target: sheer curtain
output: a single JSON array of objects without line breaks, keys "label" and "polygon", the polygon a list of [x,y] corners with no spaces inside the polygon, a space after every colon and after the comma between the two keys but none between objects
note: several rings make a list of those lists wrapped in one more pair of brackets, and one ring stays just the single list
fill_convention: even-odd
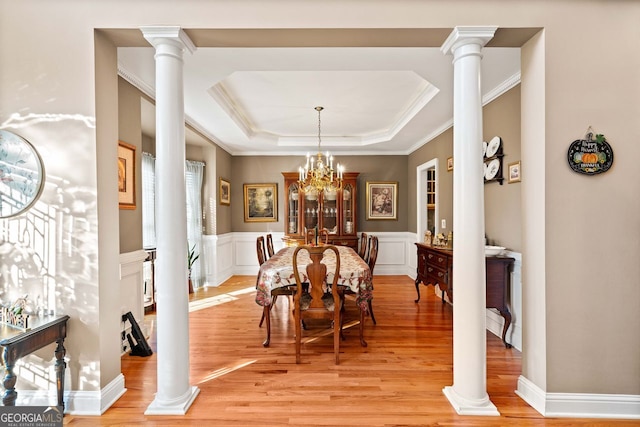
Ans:
[{"label": "sheer curtain", "polygon": [[[195,253],[202,255],[202,205],[201,198],[204,167],[205,163],[193,161],[186,161],[185,173],[187,229],[188,250],[195,246]],[[155,159],[150,153],[143,153],[142,160],[142,207],[143,249],[154,249],[156,245],[155,218]],[[194,264],[191,271],[192,284],[195,289],[204,285],[204,276],[200,257]]]},{"label": "sheer curtain", "polygon": [[142,207],[143,249],[155,249],[156,245],[155,220],[155,159],[151,154],[144,152],[142,154]]},{"label": "sheer curtain", "polygon": [[202,251],[202,185],[204,168],[205,164],[200,162],[186,160],[186,173],[185,177],[186,189],[187,213],[187,236],[189,249],[195,246],[195,254],[201,254],[192,267],[191,276],[192,282],[194,289],[202,286],[204,282],[204,275],[201,267]]}]

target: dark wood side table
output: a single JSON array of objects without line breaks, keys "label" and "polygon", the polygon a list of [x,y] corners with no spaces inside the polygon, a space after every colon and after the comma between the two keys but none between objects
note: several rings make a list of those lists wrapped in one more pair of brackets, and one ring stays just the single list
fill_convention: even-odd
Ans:
[{"label": "dark wood side table", "polygon": [[[442,292],[442,300],[444,304],[444,293],[446,292],[449,299],[453,303],[453,251],[449,249],[431,247],[420,243],[416,243],[418,260],[417,265],[417,275],[415,284],[418,297],[415,302],[419,302],[420,298],[419,283],[439,285]],[[506,333],[511,323],[511,314],[507,305],[507,297],[510,286],[510,275],[515,259],[510,257],[496,256],[486,257],[486,308],[496,308],[505,321],[502,333],[502,340],[506,348],[511,348],[511,344],[506,341]]]},{"label": "dark wood side table", "polygon": [[0,345],[3,349],[2,357],[6,373],[3,383],[5,391],[2,401],[5,406],[15,406],[17,395],[15,388],[17,378],[13,371],[15,364],[20,358],[54,342],[56,343],[55,354],[56,359],[55,363],[58,406],[62,406],[64,412],[63,390],[64,386],[64,373],[66,366],[64,359],[66,351],[63,345],[67,332],[68,315],[38,317],[33,315],[30,319],[30,329],[25,331],[5,324],[0,325]]},{"label": "dark wood side table", "polygon": [[420,297],[419,283],[422,282],[426,285],[430,284],[439,285],[442,292],[442,302],[445,303],[444,295],[445,291],[451,302],[453,299],[452,293],[453,275],[453,251],[450,249],[430,247],[420,243],[416,243],[417,249],[417,275],[415,285],[418,298],[414,301],[419,303]]}]

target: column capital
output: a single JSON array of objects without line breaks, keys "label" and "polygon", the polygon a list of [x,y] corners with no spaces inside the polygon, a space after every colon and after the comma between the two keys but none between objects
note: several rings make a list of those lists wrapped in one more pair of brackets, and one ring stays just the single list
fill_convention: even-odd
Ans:
[{"label": "column capital", "polygon": [[196,47],[187,34],[178,26],[146,26],[140,28],[145,39],[155,48],[163,44],[170,44],[178,47],[185,51],[192,53],[196,50]]},{"label": "column capital", "polygon": [[476,44],[481,48],[485,46],[494,36],[497,26],[460,26],[454,28],[454,29],[445,41],[441,47],[441,51],[445,54],[453,54],[456,49],[461,46],[471,44]]}]

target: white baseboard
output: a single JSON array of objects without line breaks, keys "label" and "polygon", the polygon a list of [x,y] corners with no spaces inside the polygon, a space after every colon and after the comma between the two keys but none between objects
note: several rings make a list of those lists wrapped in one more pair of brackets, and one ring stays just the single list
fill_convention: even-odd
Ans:
[{"label": "white baseboard", "polygon": [[640,395],[622,395],[575,393],[547,393],[525,377],[520,375],[516,394],[542,415],[548,417],[585,418],[620,419],[640,419]]},{"label": "white baseboard", "polygon": [[[73,391],[65,390],[63,399],[65,404],[65,413],[76,415],[91,416],[98,416],[102,414],[118,400],[126,391],[124,384],[124,376],[120,374],[100,391]],[[21,406],[48,406],[57,404],[57,393],[54,388],[53,390],[19,390],[16,405]]]}]

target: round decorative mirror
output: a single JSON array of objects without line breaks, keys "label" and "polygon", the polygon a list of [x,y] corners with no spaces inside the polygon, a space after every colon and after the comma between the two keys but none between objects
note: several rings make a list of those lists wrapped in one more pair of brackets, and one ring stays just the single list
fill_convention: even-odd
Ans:
[{"label": "round decorative mirror", "polygon": [[42,191],[44,184],[44,166],[38,153],[28,141],[18,135],[5,130],[0,130],[0,218],[7,218],[15,216],[26,211],[36,202]]}]

